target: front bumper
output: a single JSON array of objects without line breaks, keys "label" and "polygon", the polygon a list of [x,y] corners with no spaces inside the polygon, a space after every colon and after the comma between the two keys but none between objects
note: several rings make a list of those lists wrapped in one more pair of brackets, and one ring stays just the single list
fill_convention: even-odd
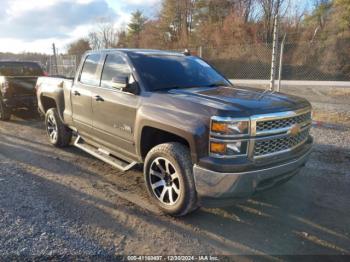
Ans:
[{"label": "front bumper", "polygon": [[216,206],[222,204],[231,203],[235,200],[239,200],[248,198],[256,192],[268,189],[287,180],[299,172],[300,169],[304,166],[308,159],[311,152],[311,146],[305,151],[303,151],[301,155],[286,162],[255,170],[241,172],[223,173],[214,171],[195,165],[194,168],[194,175],[197,194],[201,205],[204,206]]},{"label": "front bumper", "polygon": [[33,108],[37,107],[37,100],[35,96],[20,96],[16,97],[4,98],[3,101],[6,107],[9,108],[23,108],[21,107],[29,108]]}]

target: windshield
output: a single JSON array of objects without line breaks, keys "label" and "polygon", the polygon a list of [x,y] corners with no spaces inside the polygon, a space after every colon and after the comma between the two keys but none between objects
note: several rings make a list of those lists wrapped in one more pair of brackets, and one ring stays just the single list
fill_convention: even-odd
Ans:
[{"label": "windshield", "polygon": [[38,64],[34,63],[22,63],[4,62],[0,62],[0,75],[5,76],[42,76],[43,72],[41,68]]},{"label": "windshield", "polygon": [[172,55],[136,54],[135,53],[130,55],[133,64],[139,73],[143,81],[150,90],[161,90],[177,88],[184,88],[222,85],[223,86],[230,86],[230,83],[214,69],[204,61],[197,57],[191,56]]}]

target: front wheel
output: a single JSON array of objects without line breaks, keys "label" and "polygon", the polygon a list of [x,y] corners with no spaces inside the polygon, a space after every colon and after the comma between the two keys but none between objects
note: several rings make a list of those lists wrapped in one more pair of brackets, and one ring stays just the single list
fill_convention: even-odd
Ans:
[{"label": "front wheel", "polygon": [[46,128],[50,143],[55,146],[58,147],[64,147],[68,146],[71,140],[72,135],[72,131],[64,124],[58,114],[58,112],[56,108],[50,108],[46,113],[45,118],[45,122]]},{"label": "front wheel", "polygon": [[7,108],[6,107],[1,98],[0,99],[0,120],[2,121],[6,121],[10,120],[11,116],[11,111]]},{"label": "front wheel", "polygon": [[155,147],[147,154],[144,167],[144,175],[147,188],[152,200],[166,213],[175,216],[182,216],[187,214],[197,208],[197,203],[195,186],[193,176],[193,168],[189,148],[179,143],[165,143]]}]

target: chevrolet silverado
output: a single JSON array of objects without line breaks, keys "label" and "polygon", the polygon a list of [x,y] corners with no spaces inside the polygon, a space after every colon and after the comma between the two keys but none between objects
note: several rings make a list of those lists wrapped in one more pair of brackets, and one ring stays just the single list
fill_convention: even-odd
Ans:
[{"label": "chevrolet silverado", "polygon": [[68,146],[74,134],[74,145],[94,156],[122,170],[128,170],[139,164],[143,164],[145,184],[151,198],[165,213],[177,216],[185,215],[201,206],[212,206],[227,205],[250,197],[256,192],[264,190],[286,181],[299,172],[306,162],[311,151],[313,139],[309,134],[311,126],[311,105],[305,99],[285,94],[235,86],[208,63],[200,58],[189,54],[154,50],[128,49],[114,49],[99,51],[91,51],[85,54],[74,79],[40,77],[37,83],[37,98],[40,111],[46,115],[45,120],[49,140],[54,146],[61,147]]}]

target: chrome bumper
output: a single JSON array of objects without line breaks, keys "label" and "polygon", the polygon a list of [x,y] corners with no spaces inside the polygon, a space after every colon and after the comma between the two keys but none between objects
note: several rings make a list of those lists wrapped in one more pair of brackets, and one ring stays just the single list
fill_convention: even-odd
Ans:
[{"label": "chrome bumper", "polygon": [[311,152],[311,148],[297,159],[288,162],[277,166],[273,166],[268,168],[237,173],[220,173],[209,170],[196,165],[194,167],[194,175],[197,194],[200,202],[205,202],[205,200],[236,199],[249,198],[254,192],[267,189],[288,179],[294,175],[304,166],[308,159]]}]

